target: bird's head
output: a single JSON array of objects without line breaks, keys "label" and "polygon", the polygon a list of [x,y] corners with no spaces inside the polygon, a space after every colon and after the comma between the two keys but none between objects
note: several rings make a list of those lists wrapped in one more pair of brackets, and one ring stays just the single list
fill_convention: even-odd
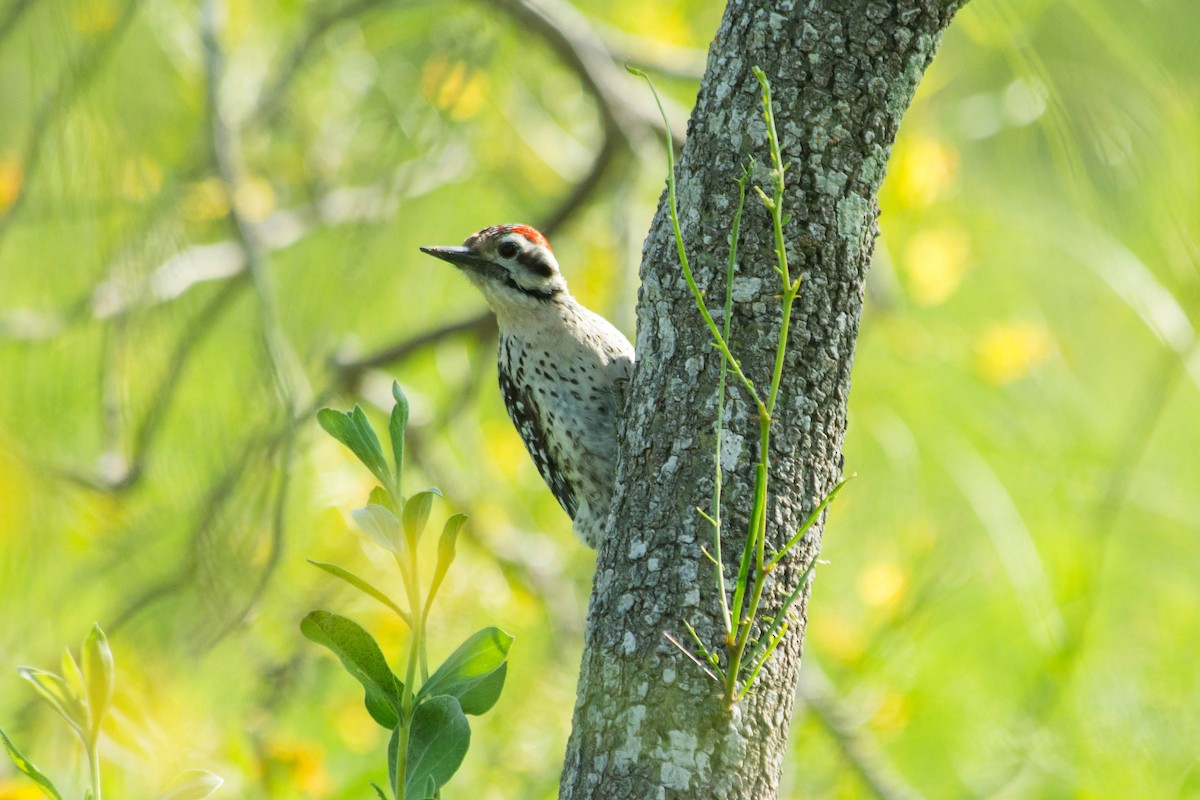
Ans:
[{"label": "bird's head", "polygon": [[515,311],[552,302],[567,295],[566,285],[547,240],[538,230],[526,225],[508,224],[489,227],[470,235],[461,246],[421,247],[422,251],[452,264],[462,271],[483,293],[498,316],[509,310]]}]

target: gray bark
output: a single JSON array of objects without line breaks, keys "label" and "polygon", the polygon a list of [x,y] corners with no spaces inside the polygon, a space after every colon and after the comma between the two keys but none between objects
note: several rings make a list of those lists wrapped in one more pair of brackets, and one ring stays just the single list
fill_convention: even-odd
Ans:
[{"label": "gray bark", "polygon": [[[770,542],[778,548],[840,476],[851,366],[861,311],[864,280],[877,230],[876,196],[897,127],[946,27],[963,0],[813,0],[805,2],[731,1],[716,35],[678,169],[681,223],[698,282],[719,319],[729,227],[741,165],[757,159],[755,182],[767,189],[769,163],[759,90],[750,68],[759,65],[772,83],[788,178],[786,236],[793,275],[802,274],[771,450]],[[637,368],[630,388],[611,534],[602,542],[588,617],[577,702],[560,791],[560,798],[739,798],[765,800],[777,795],[799,666],[807,599],[799,609],[798,620],[759,678],[756,691],[730,713],[725,711],[717,686],[663,637],[666,630],[687,641],[680,620],[690,619],[707,642],[718,642],[718,609],[711,566],[700,552],[711,530],[693,509],[711,505],[714,402],[718,360],[680,271],[664,197],[644,248],[638,309]],[[769,216],[752,193],[747,199],[735,284],[733,349],[750,378],[766,390],[780,319]],[[725,558],[734,574],[752,488],[758,424],[746,399],[734,386],[723,427],[727,473]],[[793,586],[812,550],[797,553],[776,575],[764,607],[769,612]]]}]

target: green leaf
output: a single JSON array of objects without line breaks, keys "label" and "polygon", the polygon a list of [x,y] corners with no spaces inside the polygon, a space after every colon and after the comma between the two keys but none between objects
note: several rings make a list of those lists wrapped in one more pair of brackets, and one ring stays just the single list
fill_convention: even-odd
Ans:
[{"label": "green leaf", "polygon": [[82,673],[78,664],[72,654],[69,648],[64,648],[64,652],[62,660],[63,673],[62,674],[68,684],[75,694],[81,697],[84,696],[84,681]]},{"label": "green leaf", "polygon": [[364,579],[336,564],[307,559],[309,563],[346,582],[392,609],[411,628],[411,616],[389,597]]},{"label": "green leaf", "polygon": [[375,783],[371,782],[371,786],[376,792],[380,800],[389,800],[389,799],[382,789]]},{"label": "green leaf", "polygon": [[114,662],[110,646],[104,633],[97,623],[95,624],[82,645],[82,669],[89,713],[89,740],[94,744],[99,733],[101,724],[112,698],[115,683],[114,674]]},{"label": "green leaf", "polygon": [[427,524],[430,513],[434,495],[440,496],[440,491],[435,488],[419,493],[408,499],[405,503],[402,516],[405,534],[410,547],[415,549]]},{"label": "green leaf", "polygon": [[382,547],[398,555],[404,552],[404,545],[400,536],[400,524],[395,515],[384,506],[371,503],[364,507],[351,512],[352,516],[364,533]]},{"label": "green leaf", "polygon": [[156,800],[204,800],[214,794],[223,783],[223,778],[205,770],[196,769],[184,771]]},{"label": "green leaf", "polygon": [[20,667],[18,671],[19,675],[32,683],[35,689],[76,731],[84,739],[88,724],[87,710],[80,698],[65,680],[57,675],[34,668]]},{"label": "green leaf", "polygon": [[511,636],[499,628],[489,627],[474,634],[455,650],[424,684],[419,692],[419,698],[430,698],[442,695],[448,695],[457,699],[466,713],[481,714],[487,711],[497,700],[504,681],[503,675],[497,678],[491,676],[503,667],[513,640]]},{"label": "green leaf", "polygon": [[20,753],[4,731],[0,728],[0,738],[8,755],[18,769],[36,783],[45,795],[53,800],[62,800],[62,796],[51,781],[34,765]]},{"label": "green leaf", "polygon": [[378,645],[368,632],[351,620],[326,610],[318,610],[308,613],[301,624],[301,632],[309,639],[328,648],[340,659],[347,672],[362,684],[365,690],[364,703],[372,718],[384,728],[394,728],[400,720],[402,684],[392,672]]},{"label": "green leaf", "polygon": [[392,393],[396,403],[391,413],[389,423],[389,432],[395,464],[395,486],[400,487],[403,467],[404,453],[404,438],[409,416],[409,409],[408,402],[398,383],[394,381],[392,387]]},{"label": "green leaf", "polygon": [[426,601],[426,609],[430,606],[456,555],[456,541],[463,524],[467,521],[467,516],[462,514],[455,514],[446,521],[438,545],[438,557]]},{"label": "green leaf", "polygon": [[478,716],[485,713],[493,707],[499,698],[506,679],[508,665],[507,661],[457,697],[465,713]]},{"label": "green leaf", "polygon": [[385,485],[391,484],[391,471],[386,461],[377,436],[360,406],[356,405],[350,412],[342,412],[328,408],[320,410],[317,414],[318,421],[322,428],[352,451],[365,466]]},{"label": "green leaf", "polygon": [[438,544],[438,553],[437,570],[444,574],[455,558],[457,537],[468,517],[463,514],[455,514],[448,519],[444,525]]},{"label": "green leaf", "polygon": [[426,797],[429,782],[432,778],[434,793],[449,780],[462,763],[470,744],[470,729],[469,724],[457,700],[452,697],[443,695],[428,699],[418,705],[413,715],[409,737],[405,786],[405,797]]},{"label": "green leaf", "polygon": [[368,503],[382,506],[392,512],[395,516],[398,512],[396,504],[388,490],[380,486],[376,486],[371,491],[368,499]]}]

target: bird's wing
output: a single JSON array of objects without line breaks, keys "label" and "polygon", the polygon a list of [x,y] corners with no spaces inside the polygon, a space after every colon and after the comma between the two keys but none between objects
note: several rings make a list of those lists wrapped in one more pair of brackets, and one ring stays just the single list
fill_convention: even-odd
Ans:
[{"label": "bird's wing", "polygon": [[576,489],[567,479],[549,445],[541,415],[541,409],[534,399],[528,387],[517,386],[502,369],[499,374],[500,388],[509,416],[520,435],[541,476],[565,511],[574,520],[577,510]]}]

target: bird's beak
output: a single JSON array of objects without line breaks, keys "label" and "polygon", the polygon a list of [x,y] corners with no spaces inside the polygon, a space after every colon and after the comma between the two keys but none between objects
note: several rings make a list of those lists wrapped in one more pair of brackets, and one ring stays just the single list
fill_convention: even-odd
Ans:
[{"label": "bird's beak", "polygon": [[482,260],[472,252],[469,248],[460,246],[433,246],[419,248],[422,252],[448,262],[456,266],[465,267],[479,266]]}]

